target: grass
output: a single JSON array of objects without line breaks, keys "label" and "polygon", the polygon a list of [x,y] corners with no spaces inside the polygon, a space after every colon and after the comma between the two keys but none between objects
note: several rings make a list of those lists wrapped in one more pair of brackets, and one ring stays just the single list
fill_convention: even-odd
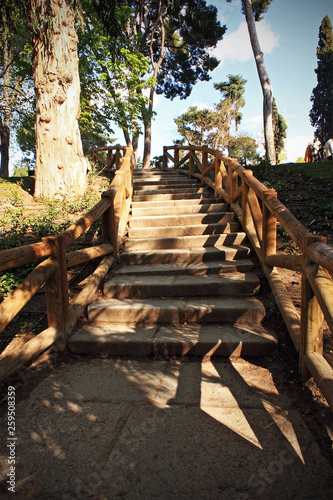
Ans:
[{"label": "grass", "polygon": [[333,212],[333,201],[332,197],[333,187],[333,161],[318,162],[295,164],[284,164],[272,167],[266,164],[251,167],[255,176],[268,187],[276,189],[279,200],[305,225],[310,232],[322,234],[326,236],[332,237]]},{"label": "grass", "polygon": [[[32,211],[27,209],[27,204],[33,199],[26,193],[33,190],[33,179],[27,177],[19,178],[0,179],[0,195],[2,202],[8,205],[0,218],[0,251],[40,241],[42,237],[58,234],[67,227],[83,213],[89,210],[100,198],[100,192],[108,186],[108,180],[102,180],[95,175],[91,175],[89,179],[89,187],[84,196],[79,199],[67,199],[63,200],[47,199],[38,201],[37,210]],[[0,301],[7,296],[10,290],[16,287],[31,271],[36,265],[32,263],[0,273]]]}]

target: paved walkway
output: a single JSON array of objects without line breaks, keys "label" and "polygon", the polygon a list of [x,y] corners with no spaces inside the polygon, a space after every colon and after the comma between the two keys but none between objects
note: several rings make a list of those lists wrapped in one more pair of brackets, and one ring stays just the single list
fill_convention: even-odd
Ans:
[{"label": "paved walkway", "polygon": [[16,435],[15,494],[5,493],[8,450],[6,446],[7,422],[3,420],[1,430],[3,441],[1,449],[2,479],[1,498],[30,499],[143,499],[220,499],[225,500],[272,499],[328,499],[333,489],[333,472],[292,403],[285,394],[279,394],[268,370],[243,360],[184,360],[176,361],[145,359],[117,359],[98,358],[59,367],[37,386],[26,400],[16,403]]}]

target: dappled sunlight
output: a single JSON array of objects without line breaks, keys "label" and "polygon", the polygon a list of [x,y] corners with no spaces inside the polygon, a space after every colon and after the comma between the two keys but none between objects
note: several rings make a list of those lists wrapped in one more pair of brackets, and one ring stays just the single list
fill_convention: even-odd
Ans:
[{"label": "dappled sunlight", "polygon": [[[237,434],[257,447],[263,449],[241,408],[239,403],[233,395],[231,389],[224,384],[218,372],[211,361],[204,361],[202,365],[201,398],[200,403],[200,409],[223,425],[227,427]],[[212,402],[217,399],[221,401],[221,407],[212,406]],[[226,409],[232,408],[231,412]]]},{"label": "dappled sunlight", "polygon": [[220,498],[227,492],[231,500],[238,500],[245,490],[251,492],[249,498],[256,498],[259,484],[267,498],[277,498],[273,495],[290,476],[295,474],[295,480],[312,486],[308,491],[313,493],[312,476],[307,473],[309,465],[328,471],[309,440],[295,411],[291,410],[289,399],[278,393],[269,371],[243,360],[234,361],[217,359],[214,354],[222,341],[218,341],[208,349],[202,359],[99,359],[81,360],[74,364],[60,367],[36,387],[27,400],[21,401],[18,411],[18,428],[20,432],[20,459],[25,461],[20,492],[35,491],[56,498],[69,494],[68,498],[116,497],[123,493],[125,497],[148,498],[188,498],[182,493],[192,490],[195,498]]}]

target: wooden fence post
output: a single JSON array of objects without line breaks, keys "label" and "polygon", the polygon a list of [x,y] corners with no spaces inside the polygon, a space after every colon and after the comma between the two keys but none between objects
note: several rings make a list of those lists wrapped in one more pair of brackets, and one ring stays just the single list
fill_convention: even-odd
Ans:
[{"label": "wooden fence post", "polygon": [[179,160],[179,146],[175,146],[174,153],[174,169],[178,168]]},{"label": "wooden fence post", "polygon": [[101,197],[105,199],[105,198],[109,200],[110,204],[109,208],[104,212],[102,217],[103,235],[103,239],[105,243],[110,243],[113,248],[113,256],[115,259],[117,252],[117,244],[118,224],[116,223],[115,216],[114,197],[114,193],[109,191],[102,193]]},{"label": "wooden fence post", "polygon": [[250,170],[245,170],[243,171],[242,180],[242,226],[244,230],[245,230],[249,229],[249,225],[251,220],[251,213],[248,200],[249,187],[247,183],[246,182],[246,177],[253,174],[251,173],[254,173]]},{"label": "wooden fence post", "polygon": [[167,155],[167,147],[165,146],[163,146],[163,168],[166,169],[167,169],[168,162]]},{"label": "wooden fence post", "polygon": [[48,322],[48,328],[57,328],[57,338],[54,344],[55,349],[61,351],[65,350],[66,338],[66,328],[68,328],[70,320],[69,307],[67,273],[65,242],[65,237],[57,236],[44,238],[52,247],[52,257],[58,264],[54,272],[45,283],[46,289],[47,318]]},{"label": "wooden fence post", "polygon": [[203,187],[204,183],[203,177],[204,177],[203,173],[203,171],[204,173],[208,166],[208,153],[206,147],[203,147],[202,150],[202,162],[201,179],[201,184]]},{"label": "wooden fence post", "polygon": [[222,160],[215,156],[215,185],[214,196],[217,197],[218,197],[218,191],[216,191],[220,188],[222,188],[222,174],[220,168],[220,167]]},{"label": "wooden fence post", "polygon": [[265,203],[267,199],[273,198],[277,198],[277,192],[273,189],[269,189],[263,193],[264,197],[262,204],[263,229],[262,240],[262,261],[263,265],[267,256],[276,254],[276,229],[277,223],[276,218],[268,208]]},{"label": "wooden fence post", "polygon": [[194,170],[194,160],[192,154],[192,146],[190,146],[189,155],[190,153],[189,160],[189,176],[190,178],[193,174]]},{"label": "wooden fence post", "polygon": [[228,162],[228,192],[230,203],[231,203],[233,199],[233,195],[235,191],[236,187],[236,185],[237,173],[235,173],[233,168],[232,161]]},{"label": "wooden fence post", "polygon": [[317,299],[308,280],[306,270],[312,267],[319,267],[306,254],[306,250],[308,246],[321,240],[318,236],[308,234],[303,237],[303,259],[302,278],[301,301],[301,322],[300,349],[299,354],[300,358],[299,363],[299,368],[302,379],[305,381],[311,376],[305,362],[306,355],[315,352],[322,354],[323,350],[323,315]]}]

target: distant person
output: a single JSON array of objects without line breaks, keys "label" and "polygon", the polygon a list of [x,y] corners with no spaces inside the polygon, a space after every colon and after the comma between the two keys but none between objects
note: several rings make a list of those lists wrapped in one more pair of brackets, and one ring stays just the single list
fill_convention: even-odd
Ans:
[{"label": "distant person", "polygon": [[314,139],[312,146],[312,160],[315,161],[321,161],[321,144],[319,140],[320,139]]},{"label": "distant person", "polygon": [[324,151],[324,155],[326,160],[332,160],[333,158],[333,138],[330,138],[325,144]]},{"label": "distant person", "polygon": [[306,149],[304,159],[305,162],[312,162],[312,143],[309,143]]}]

